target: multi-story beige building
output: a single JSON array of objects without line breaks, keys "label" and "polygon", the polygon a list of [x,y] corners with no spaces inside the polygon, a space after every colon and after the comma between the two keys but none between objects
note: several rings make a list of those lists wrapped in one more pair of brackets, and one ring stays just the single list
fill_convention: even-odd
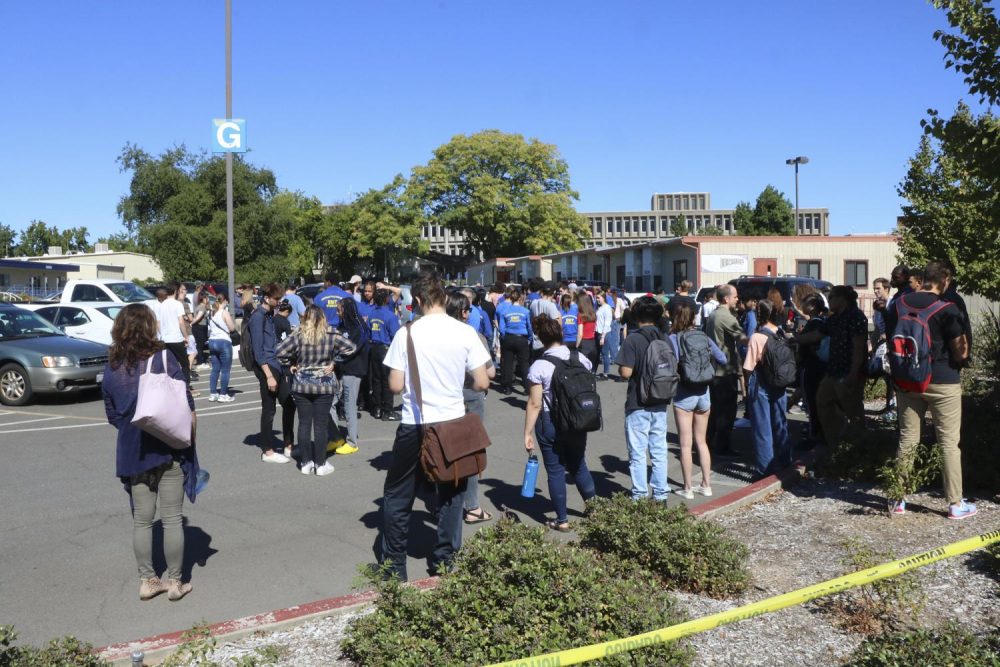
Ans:
[{"label": "multi-story beige building", "polygon": [[[641,211],[593,212],[584,214],[591,235],[581,243],[583,248],[615,248],[675,237],[671,230],[672,224],[678,220],[683,221],[689,235],[699,236],[709,227],[719,229],[723,235],[736,235],[733,222],[734,209],[712,209],[709,192],[691,193],[654,193],[651,198],[650,210]],[[464,234],[432,223],[423,226],[422,238],[430,242],[431,250],[457,256],[465,254]],[[800,208],[796,228],[797,236],[829,236],[829,211],[825,208]]]}]

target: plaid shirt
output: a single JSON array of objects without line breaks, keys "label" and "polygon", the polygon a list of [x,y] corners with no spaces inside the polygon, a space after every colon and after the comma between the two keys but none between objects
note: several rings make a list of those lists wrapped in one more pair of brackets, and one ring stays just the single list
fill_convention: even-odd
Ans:
[{"label": "plaid shirt", "polygon": [[323,375],[323,368],[333,365],[335,357],[351,356],[357,349],[356,344],[332,327],[327,327],[327,335],[317,345],[305,344],[299,329],[279,344],[276,354],[280,364],[288,366],[293,365],[297,367],[297,372],[293,375],[292,392],[313,395],[317,394],[336,393],[338,382],[334,375]]}]

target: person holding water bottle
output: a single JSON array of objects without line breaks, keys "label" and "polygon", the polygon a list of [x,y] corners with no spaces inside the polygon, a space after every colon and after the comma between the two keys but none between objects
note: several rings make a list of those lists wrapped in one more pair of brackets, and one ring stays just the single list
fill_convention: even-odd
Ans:
[{"label": "person holding water bottle", "polygon": [[539,337],[544,347],[543,355],[531,365],[527,373],[528,395],[524,432],[524,446],[529,455],[533,453],[537,441],[546,470],[550,497],[556,513],[555,519],[546,521],[547,528],[562,532],[570,531],[567,513],[566,473],[571,475],[585,502],[596,495],[593,479],[585,461],[587,432],[577,431],[559,432],[550,414],[552,403],[552,382],[556,367],[550,358],[568,362],[573,357],[588,370],[594,368],[588,358],[564,346],[562,322],[540,315],[532,323],[534,334]]}]

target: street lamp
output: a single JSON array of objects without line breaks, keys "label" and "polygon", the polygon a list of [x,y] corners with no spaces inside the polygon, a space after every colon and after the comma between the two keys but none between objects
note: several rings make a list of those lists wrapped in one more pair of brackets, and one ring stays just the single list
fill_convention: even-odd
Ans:
[{"label": "street lamp", "polygon": [[786,165],[794,165],[795,169],[795,223],[796,233],[798,233],[799,225],[799,182],[798,177],[800,164],[806,164],[809,162],[809,158],[805,156],[797,156],[799,157],[791,158],[786,160]]}]

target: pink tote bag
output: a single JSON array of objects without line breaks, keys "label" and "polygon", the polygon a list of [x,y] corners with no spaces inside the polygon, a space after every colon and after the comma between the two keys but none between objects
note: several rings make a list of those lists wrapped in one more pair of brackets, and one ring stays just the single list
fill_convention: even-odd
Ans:
[{"label": "pink tote bag", "polygon": [[172,378],[167,372],[167,351],[163,350],[162,357],[164,373],[152,373],[152,356],[148,359],[145,371],[139,378],[137,402],[132,424],[155,437],[175,449],[185,449],[191,446],[192,438],[192,413],[188,406],[187,395],[187,387],[184,381]]}]

